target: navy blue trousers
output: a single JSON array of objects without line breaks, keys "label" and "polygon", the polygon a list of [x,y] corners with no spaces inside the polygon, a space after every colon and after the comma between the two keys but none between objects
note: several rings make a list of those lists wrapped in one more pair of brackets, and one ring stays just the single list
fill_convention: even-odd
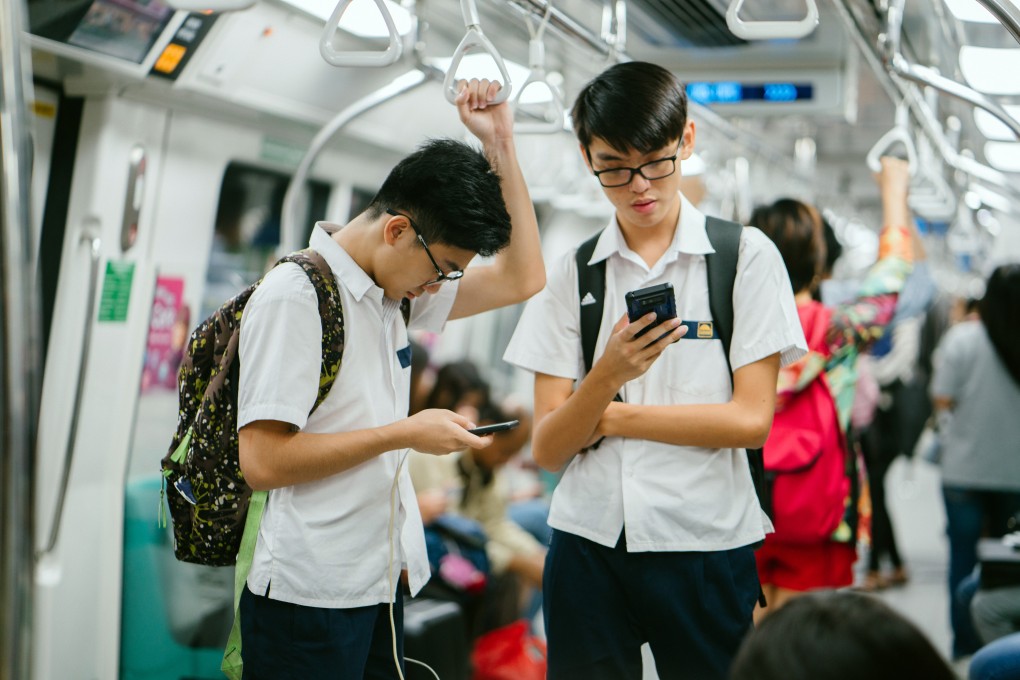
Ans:
[{"label": "navy blue trousers", "polygon": [[[318,608],[288,603],[253,594],[246,587],[240,601],[243,671],[244,680],[393,680],[398,677],[393,656],[388,604],[345,609]],[[403,597],[398,587],[394,611],[397,642],[397,654],[403,671]]]},{"label": "navy blue trousers", "polygon": [[641,644],[650,643],[658,675],[662,680],[724,680],[742,639],[752,629],[752,616],[760,591],[752,546],[717,552],[626,552],[624,535],[615,548],[608,548],[572,534],[556,530],[545,562],[544,585],[545,621],[548,644],[548,680],[640,680],[642,673]]}]

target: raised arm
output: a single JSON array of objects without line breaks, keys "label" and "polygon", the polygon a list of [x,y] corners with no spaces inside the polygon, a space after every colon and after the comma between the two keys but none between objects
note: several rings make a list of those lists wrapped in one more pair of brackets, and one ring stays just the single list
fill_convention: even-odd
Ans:
[{"label": "raised arm", "polygon": [[503,196],[511,219],[512,229],[510,244],[495,256],[491,265],[470,267],[466,270],[450,315],[451,319],[461,318],[526,300],[544,287],[546,275],[534,208],[518,162],[513,136],[513,117],[509,104],[489,105],[500,89],[499,83],[473,80],[468,83],[461,81],[457,104],[459,115],[464,124],[482,143],[485,154],[500,177]]}]

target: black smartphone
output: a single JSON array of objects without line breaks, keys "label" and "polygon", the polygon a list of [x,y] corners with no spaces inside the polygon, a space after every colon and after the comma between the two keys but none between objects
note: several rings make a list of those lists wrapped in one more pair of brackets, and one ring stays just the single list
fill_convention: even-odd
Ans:
[{"label": "black smartphone", "polygon": [[669,282],[626,293],[625,297],[629,319],[632,323],[650,312],[655,312],[656,318],[654,322],[639,333],[634,337],[640,337],[666,320],[676,318],[677,314],[673,285]]},{"label": "black smartphone", "polygon": [[467,430],[472,434],[480,436],[504,431],[512,429],[519,425],[519,419],[505,422],[483,426]]}]

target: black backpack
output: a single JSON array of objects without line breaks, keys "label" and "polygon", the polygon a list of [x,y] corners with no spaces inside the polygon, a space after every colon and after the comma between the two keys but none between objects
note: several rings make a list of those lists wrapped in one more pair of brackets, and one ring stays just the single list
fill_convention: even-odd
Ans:
[{"label": "black backpack", "polygon": [[[712,217],[706,217],[706,232],[716,252],[706,256],[710,308],[715,327],[721,339],[726,360],[729,366],[729,350],[734,326],[733,295],[742,225]],[[579,246],[576,256],[580,300],[595,298],[594,303],[582,305],[580,309],[580,332],[586,372],[590,372],[593,364],[595,348],[603,313],[605,290],[606,260],[588,265],[602,231]],[[761,506],[771,518],[772,508],[769,486],[766,481],[762,449],[747,449],[747,457],[755,490]]]},{"label": "black backpack", "polygon": [[[173,524],[175,555],[178,560],[212,566],[226,566],[235,564],[253,491],[244,480],[239,463],[237,421],[239,362],[237,356],[242,312],[260,280],[229,300],[197,327],[190,337],[178,376],[179,396],[179,422],[167,455],[162,459],[163,491],[170,487],[166,498]],[[311,281],[316,292],[322,326],[322,359],[318,394],[312,412],[324,401],[340,369],[344,343],[344,325],[340,294],[333,273],[319,252],[307,249],[282,258],[277,264],[291,262],[299,265]],[[161,520],[164,506],[161,498]]]}]

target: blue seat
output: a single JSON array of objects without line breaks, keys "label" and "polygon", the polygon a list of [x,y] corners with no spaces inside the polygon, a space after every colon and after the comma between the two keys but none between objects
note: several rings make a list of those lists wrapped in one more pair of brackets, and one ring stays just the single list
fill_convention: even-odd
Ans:
[{"label": "blue seat", "polygon": [[[220,668],[223,647],[230,625],[230,617],[223,617],[223,598],[230,604],[233,569],[204,567],[176,562],[173,556],[170,531],[157,525],[157,503],[160,497],[160,480],[159,476],[132,480],[127,484],[125,502],[120,673],[121,680],[222,680]],[[196,622],[182,624],[181,606],[193,608],[195,599],[200,597]],[[208,597],[209,592],[215,592],[213,599]]]}]

